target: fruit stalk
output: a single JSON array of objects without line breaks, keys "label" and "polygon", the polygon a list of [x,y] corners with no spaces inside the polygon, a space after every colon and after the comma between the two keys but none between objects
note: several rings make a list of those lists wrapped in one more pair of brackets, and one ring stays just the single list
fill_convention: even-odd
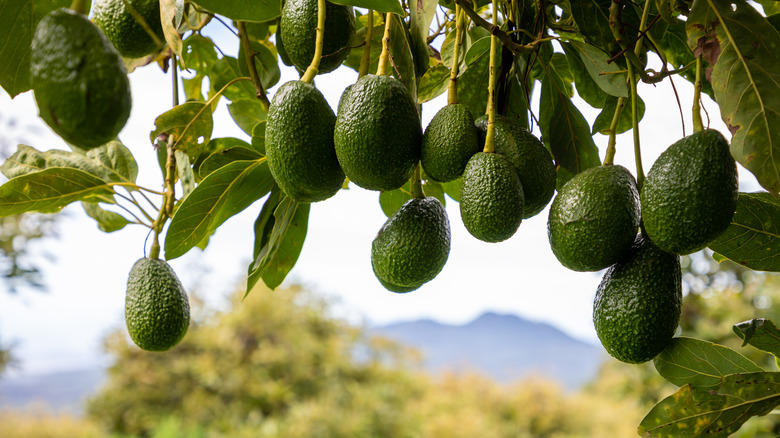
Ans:
[{"label": "fruit stalk", "polygon": [[172,53],[171,58],[171,63],[172,85],[172,106],[175,107],[179,105],[179,98],[178,75],[178,68],[177,57],[175,53]]},{"label": "fruit stalk", "polygon": [[[495,152],[495,126],[496,102],[495,98],[497,77],[496,69],[497,65],[498,38],[495,36],[491,36],[491,41],[489,65],[489,82],[487,110],[488,118],[488,123],[486,133],[486,137],[483,152],[487,153],[491,153]],[[492,20],[494,24],[497,22],[497,2],[494,0],[492,2]]]},{"label": "fruit stalk", "polygon": [[422,175],[421,166],[420,162],[418,162],[413,175],[412,180],[411,190],[411,194],[413,198],[426,198],[423,190],[421,177]]},{"label": "fruit stalk", "polygon": [[389,43],[392,21],[392,13],[386,13],[385,18],[385,27],[382,42],[382,51],[378,62],[377,75],[385,76],[390,74],[390,65]]},{"label": "fruit stalk", "polygon": [[635,161],[637,176],[637,188],[641,191],[645,176],[644,174],[641,156],[641,151],[639,131],[638,120],[638,107],[637,84],[637,78],[634,72],[633,66],[629,63],[627,63],[630,83],[632,119],[632,130],[633,136]]},{"label": "fruit stalk", "polygon": [[453,51],[453,63],[450,76],[450,81],[448,85],[448,105],[456,104],[458,103],[457,94],[457,83],[459,72],[459,67],[460,47],[462,43],[464,20],[465,22],[464,14],[459,6],[456,4],[455,8],[456,26],[456,33]]},{"label": "fruit stalk", "polygon": [[621,114],[626,102],[626,98],[620,97],[617,102],[615,111],[610,125],[608,146],[603,164],[606,165],[612,165],[614,161],[614,157],[616,152],[616,138],[618,126]]},{"label": "fruit stalk", "polygon": [[368,73],[370,65],[371,57],[371,49],[373,34],[373,22],[374,10],[368,10],[367,27],[366,35],[364,45],[359,72],[359,78],[364,76]]},{"label": "fruit stalk", "polygon": [[326,14],[326,0],[318,0],[318,8],[315,51],[311,63],[304,74],[300,79],[304,82],[310,84],[313,82],[315,76],[317,75],[323,51],[324,38]]},{"label": "fruit stalk", "polygon": [[172,214],[175,201],[175,179],[176,163],[174,146],[175,144],[175,136],[171,135],[166,143],[167,153],[165,183],[165,191],[163,195],[163,204],[159,212],[158,216],[153,225],[154,235],[153,243],[150,252],[149,258],[158,260],[160,252],[159,236],[167,220]]},{"label": "fruit stalk", "polygon": [[692,113],[692,116],[694,128],[694,132],[698,132],[704,129],[701,112],[701,104],[700,100],[702,87],[702,79],[701,75],[703,68],[701,55],[696,58],[696,76],[694,90]]},{"label": "fruit stalk", "polygon": [[71,3],[70,9],[71,9],[76,12],[81,14],[86,15],[88,14],[89,10],[88,11],[89,4],[88,0],[73,0],[72,5]]},{"label": "fruit stalk", "polygon": [[260,99],[265,111],[267,112],[270,104],[258,73],[255,62],[254,63],[255,54],[251,47],[251,45],[246,28],[245,22],[241,21],[237,21],[237,26],[240,40],[243,47],[248,69],[253,83],[255,85],[257,98]]}]

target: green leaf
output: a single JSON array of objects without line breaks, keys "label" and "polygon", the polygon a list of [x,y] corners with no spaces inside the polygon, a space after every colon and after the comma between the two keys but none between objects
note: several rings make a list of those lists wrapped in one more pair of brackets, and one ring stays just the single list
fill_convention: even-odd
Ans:
[{"label": "green leaf", "polygon": [[763,351],[770,353],[776,357],[780,357],[780,331],[771,320],[760,318],[754,318],[754,319],[733,325],[733,330],[737,336],[744,340],[743,345],[750,345]]},{"label": "green leaf", "polygon": [[138,172],[137,164],[131,152],[121,143],[117,141],[112,141],[106,144],[91,150],[85,155],[70,151],[57,150],[39,151],[32,147],[20,144],[16,152],[6,159],[0,166],[0,170],[9,179],[41,171],[53,167],[78,169],[108,182],[135,184]]},{"label": "green leaf", "polygon": [[165,39],[169,48],[181,59],[183,54],[183,46],[181,37],[178,31],[178,27],[182,20],[182,16],[184,12],[184,0],[160,0],[161,23]]},{"label": "green leaf", "polygon": [[197,160],[205,145],[210,139],[213,128],[212,110],[202,102],[188,102],[177,106],[158,116],[155,122],[155,128],[150,134],[150,138],[153,142],[161,135],[175,135],[176,141],[176,150],[186,152],[192,162]]},{"label": "green leaf", "polygon": [[30,47],[35,29],[39,21],[48,13],[60,7],[70,6],[71,0],[4,0],[0,6],[0,60],[0,86],[12,97],[30,89]]},{"label": "green leaf", "polygon": [[442,64],[439,64],[428,69],[422,77],[419,84],[417,103],[423,103],[431,100],[446,92],[449,84],[450,74],[450,69]]},{"label": "green leaf", "polygon": [[183,41],[183,45],[182,60],[188,68],[201,72],[207,72],[209,69],[218,59],[215,45],[211,39],[198,33],[193,33]]},{"label": "green leaf", "polygon": [[[458,102],[467,106],[471,112],[475,119],[486,112],[488,97],[489,67],[489,45],[487,50],[483,50],[485,43],[475,43],[466,55],[466,59],[470,59],[471,62],[467,63],[466,70],[459,75],[457,87]],[[489,43],[489,38],[483,38],[483,40],[487,39]]]},{"label": "green leaf", "polygon": [[371,9],[375,11],[385,13],[389,12],[403,16],[406,14],[398,0],[333,0],[332,3],[358,7],[367,9]]},{"label": "green leaf", "polygon": [[733,261],[754,270],[773,271],[780,271],[780,201],[769,193],[761,192],[757,193],[739,193],[736,211],[728,228],[709,245],[712,250]]},{"label": "green leaf", "polygon": [[568,96],[564,81],[551,64],[540,59],[543,71],[539,124],[543,142],[553,154],[558,169],[557,174],[557,187],[559,188],[575,175],[588,168],[600,165],[598,150],[592,138],[590,127],[584,117],[572,102]]},{"label": "green leaf", "polygon": [[123,216],[115,212],[106,210],[101,207],[99,203],[95,202],[82,202],[82,205],[87,215],[96,221],[100,230],[107,233],[115,232],[122,229],[131,222]]},{"label": "green leaf", "polygon": [[654,437],[684,437],[688,438],[711,437],[727,437],[739,429],[750,417],[769,414],[780,402],[780,373],[763,372],[732,374],[723,377],[720,385],[714,389],[710,388],[698,388],[688,385],[681,387],[677,392],[658,403],[641,422],[638,432],[641,436]]},{"label": "green leaf", "polygon": [[260,160],[263,156],[251,147],[237,146],[230,146],[215,152],[208,156],[201,164],[198,169],[201,179],[206,177],[211,173],[235,161],[248,160]]},{"label": "green leaf", "polygon": [[[279,82],[281,75],[277,60],[277,56],[275,52],[270,49],[267,45],[257,42],[252,42],[251,45],[252,50],[255,54],[255,64],[259,78],[265,90],[267,90]],[[250,76],[244,52],[243,46],[240,46],[237,62],[241,76]]]},{"label": "green leaf", "polygon": [[654,364],[659,374],[670,382],[678,386],[689,384],[698,388],[707,388],[720,386],[723,376],[731,374],[764,371],[753,362],[739,353],[725,346],[697,339],[684,337],[676,337],[654,360]]},{"label": "green leaf", "polygon": [[615,62],[609,62],[609,56],[604,52],[590,45],[577,41],[572,40],[569,43],[576,51],[594,82],[607,94],[618,97],[628,97],[629,93],[625,73],[619,73],[621,70]]},{"label": "green leaf", "polygon": [[[364,46],[367,29],[367,22],[368,14],[359,16],[356,22],[356,30],[352,45],[354,48],[345,61],[344,64],[358,72],[360,67],[365,45]],[[373,15],[373,26],[370,54],[369,72],[376,72],[382,46],[382,39],[384,27],[382,15],[375,11]]]},{"label": "green leaf", "polygon": [[[241,73],[237,59],[229,56],[224,56],[212,65],[209,75],[211,82],[211,88],[214,93],[220,90],[231,81],[237,78],[244,77]],[[223,96],[232,101],[244,98],[247,99],[256,99],[256,89],[250,80],[236,81],[223,92]]]},{"label": "green leaf", "polygon": [[577,93],[586,103],[595,108],[603,108],[606,97],[606,95],[593,79],[582,60],[573,46],[567,43],[562,43],[569,69],[572,74]]},{"label": "green leaf", "polygon": [[701,53],[712,67],[710,79],[723,120],[732,134],[731,151],[736,160],[756,176],[759,183],[774,195],[780,193],[780,132],[776,128],[780,123],[780,58],[780,34],[769,22],[744,0],[701,0],[695,2],[687,21],[688,41],[690,46],[696,48],[694,53]]},{"label": "green leaf", "polygon": [[190,161],[187,155],[183,152],[177,150],[174,151],[176,168],[176,174],[181,185],[182,189],[182,194],[179,199],[180,201],[187,197],[194,189],[196,184],[196,181],[193,169]]},{"label": "green leaf", "polygon": [[281,11],[281,0],[256,0],[249,2],[242,0],[191,0],[196,4],[210,11],[224,16],[234,20],[261,22],[272,20],[280,15]]},{"label": "green leaf", "polygon": [[216,230],[224,221],[243,210],[270,191],[274,183],[265,159],[251,161],[236,161],[213,172],[201,182],[179,206],[170,223],[165,240],[165,255],[168,260],[174,259],[184,254]]},{"label": "green leaf", "polygon": [[261,278],[268,288],[274,289],[279,286],[297,261],[305,239],[307,231],[310,203],[298,203],[283,195],[279,189],[275,187],[262,209],[255,223],[255,239],[254,260],[248,269],[247,294]]},{"label": "green leaf", "polygon": [[98,200],[102,196],[109,197],[114,194],[112,188],[103,180],[79,169],[64,167],[52,167],[40,171],[12,178],[0,187],[0,216],[7,216],[32,211],[47,213],[57,212],[70,203],[83,200]]},{"label": "green leaf", "polygon": [[456,202],[460,202],[460,191],[462,184],[462,178],[457,179],[446,183],[441,184],[443,190],[446,195]]},{"label": "green leaf", "polygon": [[258,124],[266,120],[266,116],[265,109],[260,101],[256,99],[242,99],[235,100],[228,105],[228,110],[231,116],[238,126],[246,133],[251,135],[255,127]]},{"label": "green leaf", "polygon": [[406,86],[412,96],[416,101],[417,89],[417,79],[415,71],[415,64],[407,31],[402,19],[397,15],[393,13],[390,35],[390,41],[388,49],[393,60],[394,69],[392,68],[393,75]]}]

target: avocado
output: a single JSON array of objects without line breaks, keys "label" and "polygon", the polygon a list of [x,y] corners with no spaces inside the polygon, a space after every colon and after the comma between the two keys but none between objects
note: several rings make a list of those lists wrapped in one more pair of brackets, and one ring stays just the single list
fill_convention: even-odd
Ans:
[{"label": "avocado", "polygon": [[190,311],[188,299],[183,287],[172,268],[164,260],[143,258],[135,263],[130,271],[127,286],[125,309],[126,325],[131,338],[140,348],[149,351],[164,351],[173,347],[184,337],[189,325]]},{"label": "avocado", "polygon": [[517,230],[523,218],[524,196],[522,184],[513,166],[505,156],[495,153],[478,152],[471,157],[463,173],[460,195],[460,210],[462,220],[469,233],[478,239],[487,242],[499,242],[510,238]]},{"label": "avocado", "polygon": [[681,313],[682,293],[679,257],[661,250],[649,239],[639,234],[625,257],[607,270],[597,290],[594,305],[593,318],[596,331],[601,343],[612,356],[621,361],[636,364],[645,362],[655,357],[671,340],[677,328]]},{"label": "avocado", "polygon": [[422,132],[417,106],[403,84],[393,77],[385,76],[366,75],[359,79],[351,88],[340,104],[334,131],[334,142],[339,163],[350,181],[365,189],[387,191],[399,188],[409,180],[420,158],[420,147]]},{"label": "avocado", "polygon": [[421,164],[427,175],[436,182],[447,182],[457,179],[462,175],[466,165],[471,156],[480,151],[484,140],[480,143],[473,117],[467,106],[462,104],[453,104],[442,107],[431,120],[424,133],[421,146]]},{"label": "avocado", "polygon": [[[505,116],[496,115],[495,121],[496,127],[496,141],[495,146],[496,152],[507,156],[515,167],[522,184],[525,197],[524,219],[535,216],[545,208],[554,195],[556,184],[556,168],[551,155],[540,140],[529,131]],[[476,124],[481,144],[484,144],[487,130],[488,116],[484,115],[477,119]]]},{"label": "avocado", "polygon": [[[314,56],[316,43],[316,30],[318,22],[318,0],[285,0],[282,10],[279,24],[285,51],[291,62],[301,71],[305,71],[309,66]],[[355,32],[355,18],[352,6],[337,5],[328,1],[326,5],[326,17],[322,56],[318,70],[319,73],[328,73],[339,67],[348,56],[351,50],[351,45]]]},{"label": "avocado", "polygon": [[548,216],[548,235],[552,251],[563,266],[576,271],[596,271],[609,267],[622,258],[631,246],[636,236],[640,221],[639,197],[634,178],[625,167],[617,165],[606,165],[587,169],[576,175],[564,185],[553,200]]},{"label": "avocado", "polygon": [[287,196],[298,202],[316,202],[330,198],[342,187],[345,177],[336,156],[333,139],[333,133],[336,116],[321,93],[314,86],[301,81],[290,81],[282,85],[274,95],[268,111],[265,139],[265,145],[269,169],[280,188]]},{"label": "avocado", "polygon": [[128,9],[128,5],[140,14],[159,42],[164,44],[165,36],[162,28],[160,12],[160,0],[93,0],[93,21],[104,33],[121,55],[128,58],[139,58],[159,51],[163,46],[154,40]]},{"label": "avocado", "polygon": [[394,213],[386,221],[373,241],[371,256],[372,266],[376,276],[385,287],[394,292],[406,292],[416,289],[436,277],[443,268],[448,258],[451,238],[449,221],[444,207],[440,201],[433,197],[413,198],[407,201]]},{"label": "avocado", "polygon": [[127,73],[120,55],[99,29],[84,16],[62,7],[47,14],[38,24],[31,44],[31,82],[41,118],[66,141],[80,148],[89,149],[102,145],[115,138],[124,126],[129,116],[132,101]]},{"label": "avocado", "polygon": [[730,152],[727,140],[717,130],[705,129],[682,139],[669,146],[656,160],[647,175],[641,194],[641,212],[646,233],[659,247],[670,253],[681,255],[689,254],[704,248],[726,230],[732,219],[736,209],[738,190],[736,163]]}]

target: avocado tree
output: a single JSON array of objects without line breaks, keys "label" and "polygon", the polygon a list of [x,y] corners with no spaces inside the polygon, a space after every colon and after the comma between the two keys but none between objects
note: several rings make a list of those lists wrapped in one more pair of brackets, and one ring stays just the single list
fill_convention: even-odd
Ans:
[{"label": "avocado tree", "polygon": [[[681,388],[651,411],[638,428],[643,436],[728,436],[752,416],[768,414],[780,403],[780,373],[766,371],[734,350],[697,339],[673,337],[682,308],[679,256],[710,247],[718,260],[730,259],[752,270],[780,271],[780,133],[776,129],[780,112],[779,6],[775,1],[715,0],[578,1],[510,0],[475,1],[319,0],[160,0],[47,0],[8,0],[0,10],[0,84],[11,97],[33,89],[41,118],[71,146],[71,151],[42,151],[22,144],[0,167],[8,181],[0,187],[0,216],[32,212],[54,213],[78,201],[103,232],[118,232],[128,226],[146,226],[153,237],[148,258],[170,260],[207,245],[212,234],[228,219],[258,201],[264,202],[254,226],[255,240],[247,275],[247,292],[261,281],[271,289],[278,287],[296,262],[306,236],[310,202],[324,202],[348,183],[376,191],[388,220],[373,243],[372,262],[378,281],[392,292],[412,292],[439,273],[450,249],[449,220],[440,204],[459,201],[463,224],[476,239],[494,242],[511,238],[524,218],[540,213],[551,200],[549,223],[552,251],[569,269],[591,271],[608,268],[597,295],[593,316],[600,339],[612,356],[631,363],[653,360],[660,375]],[[174,89],[172,109],[156,116],[149,139],[163,175],[162,192],[138,180],[138,164],[130,150],[117,138],[132,105],[125,73],[156,63],[170,72]],[[693,102],[668,101],[669,111],[690,107],[694,132],[668,148],[644,176],[639,125],[645,107],[637,86],[681,79],[694,84]],[[780,356],[779,331],[770,320],[754,319],[734,325],[735,334],[758,349]],[[356,83],[347,87],[337,109],[329,108],[314,82],[317,74],[348,67],[360,72]],[[212,136],[216,103],[226,99],[231,117],[250,140]],[[182,324],[165,319],[183,312],[156,303],[154,281],[144,281],[140,310],[162,320],[161,326]],[[632,131],[636,175],[614,163],[618,133]],[[239,42],[238,53],[227,53],[202,33],[209,26],[229,26]],[[731,140],[704,125],[701,94],[714,98]],[[448,104],[426,129],[420,124],[420,106],[446,92]],[[754,175],[766,192],[737,194],[736,162]],[[279,82],[279,61],[296,67],[302,75],[269,95],[266,91]],[[591,125],[574,102],[574,94],[601,113]],[[603,162],[593,134],[609,135]],[[528,131],[534,125],[541,133],[541,141]],[[193,73],[189,79],[178,78],[183,69]]]}]

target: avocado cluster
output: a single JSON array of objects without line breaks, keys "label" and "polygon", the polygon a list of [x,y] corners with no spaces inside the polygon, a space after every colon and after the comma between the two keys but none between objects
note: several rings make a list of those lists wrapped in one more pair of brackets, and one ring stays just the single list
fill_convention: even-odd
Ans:
[{"label": "avocado cluster", "polygon": [[588,169],[576,175],[562,187],[553,201],[548,218],[548,235],[552,251],[564,267],[580,271],[596,271],[607,268],[596,294],[593,312],[594,325],[601,343],[612,356],[627,363],[641,363],[652,359],[666,347],[676,331],[681,312],[682,292],[679,256],[703,249],[728,228],[734,214],[738,195],[736,165],[725,138],[715,130],[705,129],[682,139],[668,147],[653,164],[641,189],[627,169],[616,165],[606,165]]}]

